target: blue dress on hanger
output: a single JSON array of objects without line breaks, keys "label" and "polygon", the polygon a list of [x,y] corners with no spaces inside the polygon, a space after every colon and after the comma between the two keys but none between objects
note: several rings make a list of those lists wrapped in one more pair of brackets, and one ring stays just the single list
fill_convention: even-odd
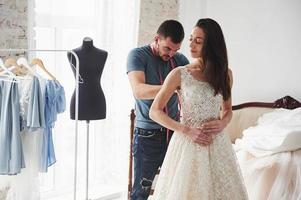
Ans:
[{"label": "blue dress on hanger", "polygon": [[[3,82],[5,82],[0,80],[0,120],[1,118],[1,108],[2,96],[2,92]],[[0,121],[0,123],[1,123],[1,122]]]},{"label": "blue dress on hanger", "polygon": [[21,172],[21,168],[25,167],[22,147],[20,131],[20,109],[18,88],[18,84],[15,82],[3,81],[1,85],[1,99],[0,130],[0,174],[7,175],[14,175]]},{"label": "blue dress on hanger", "polygon": [[44,112],[45,102],[42,95],[40,83],[38,78],[34,76],[33,78],[31,87],[30,92],[30,96],[28,106],[28,110],[26,120],[26,127],[28,128],[29,132],[33,132],[38,129],[41,128],[45,128],[45,119]]},{"label": "blue dress on hanger", "polygon": [[54,80],[47,80],[46,82],[45,97],[45,108],[44,112],[45,116],[45,129],[44,129],[42,145],[41,157],[40,172],[47,172],[49,166],[50,166],[56,162],[56,160],[52,136],[52,130],[54,126],[57,119],[57,114],[65,111],[66,105],[64,88],[60,85],[58,81]]}]

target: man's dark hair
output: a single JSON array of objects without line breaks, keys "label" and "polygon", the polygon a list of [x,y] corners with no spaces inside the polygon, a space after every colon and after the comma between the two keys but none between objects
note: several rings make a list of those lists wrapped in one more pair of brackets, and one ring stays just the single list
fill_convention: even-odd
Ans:
[{"label": "man's dark hair", "polygon": [[172,42],[176,44],[180,43],[183,41],[184,37],[184,29],[181,23],[175,20],[166,20],[160,25],[157,31],[157,34],[164,37],[165,38],[170,37]]}]

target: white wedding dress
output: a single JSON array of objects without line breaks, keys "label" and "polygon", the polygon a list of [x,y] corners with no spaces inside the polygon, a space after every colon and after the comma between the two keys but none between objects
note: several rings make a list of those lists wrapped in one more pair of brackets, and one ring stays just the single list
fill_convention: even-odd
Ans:
[{"label": "white wedding dress", "polygon": [[[162,166],[155,188],[152,200],[244,200],[248,199],[246,190],[242,178],[235,154],[228,136],[226,133],[222,132],[216,135],[211,145],[207,146],[201,146],[193,141],[188,137],[181,133],[175,132],[170,142],[165,159]],[[219,118],[222,96],[219,94],[215,96],[213,88],[206,82],[199,81],[194,78],[186,68],[181,68],[181,89],[179,91],[182,108],[182,116],[181,123],[194,127],[198,127],[204,122],[210,120]]]}]

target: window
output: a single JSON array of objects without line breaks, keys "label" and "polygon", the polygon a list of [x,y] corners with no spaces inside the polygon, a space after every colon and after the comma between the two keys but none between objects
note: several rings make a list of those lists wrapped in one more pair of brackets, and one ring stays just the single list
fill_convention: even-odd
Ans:
[{"label": "window", "polygon": [[[105,120],[90,121],[90,127],[89,198],[97,198],[109,195],[118,196],[127,190],[128,161],[129,151],[129,114],[134,105],[133,99],[126,73],[126,58],[130,49],[136,46],[137,29],[139,9],[139,0],[125,0],[121,1],[115,0],[87,0],[83,1],[63,0],[33,0],[29,13],[35,13],[31,16],[33,29],[31,41],[31,48],[42,49],[73,49],[81,46],[84,37],[88,36],[92,38],[95,47],[108,51],[108,55],[101,81],[101,85],[106,96],[107,108],[107,116]],[[72,199],[73,193],[74,158],[74,145],[75,131],[74,122],[69,117],[69,103],[75,87],[73,74],[65,53],[38,53],[34,56],[41,58],[49,71],[53,73],[65,88],[66,96],[67,110],[59,116],[53,134],[57,163],[49,169],[49,172],[40,176],[41,188],[41,199],[57,200],[62,199]],[[86,121],[79,121],[78,155],[77,198],[83,198],[85,194],[86,152]]]}]

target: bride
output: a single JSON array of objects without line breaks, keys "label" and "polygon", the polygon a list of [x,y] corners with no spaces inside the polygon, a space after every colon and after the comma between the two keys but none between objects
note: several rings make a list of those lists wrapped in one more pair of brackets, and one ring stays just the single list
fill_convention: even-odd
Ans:
[{"label": "bride", "polygon": [[[211,19],[200,19],[192,31],[190,39],[190,49],[191,55],[196,61],[186,66],[174,69],[168,76],[153,103],[150,112],[150,116],[153,120],[170,129],[175,131],[171,140],[155,189],[153,199],[158,200],[241,200],[248,199],[246,190],[242,180],[239,167],[229,138],[227,134],[223,132],[216,134],[210,134],[214,131],[226,126],[231,119],[232,115],[231,94],[232,78],[232,74],[228,66],[227,51],[222,31],[217,22]],[[179,93],[182,110],[182,115],[181,122],[177,122],[164,113],[163,109],[175,90]]]}]

